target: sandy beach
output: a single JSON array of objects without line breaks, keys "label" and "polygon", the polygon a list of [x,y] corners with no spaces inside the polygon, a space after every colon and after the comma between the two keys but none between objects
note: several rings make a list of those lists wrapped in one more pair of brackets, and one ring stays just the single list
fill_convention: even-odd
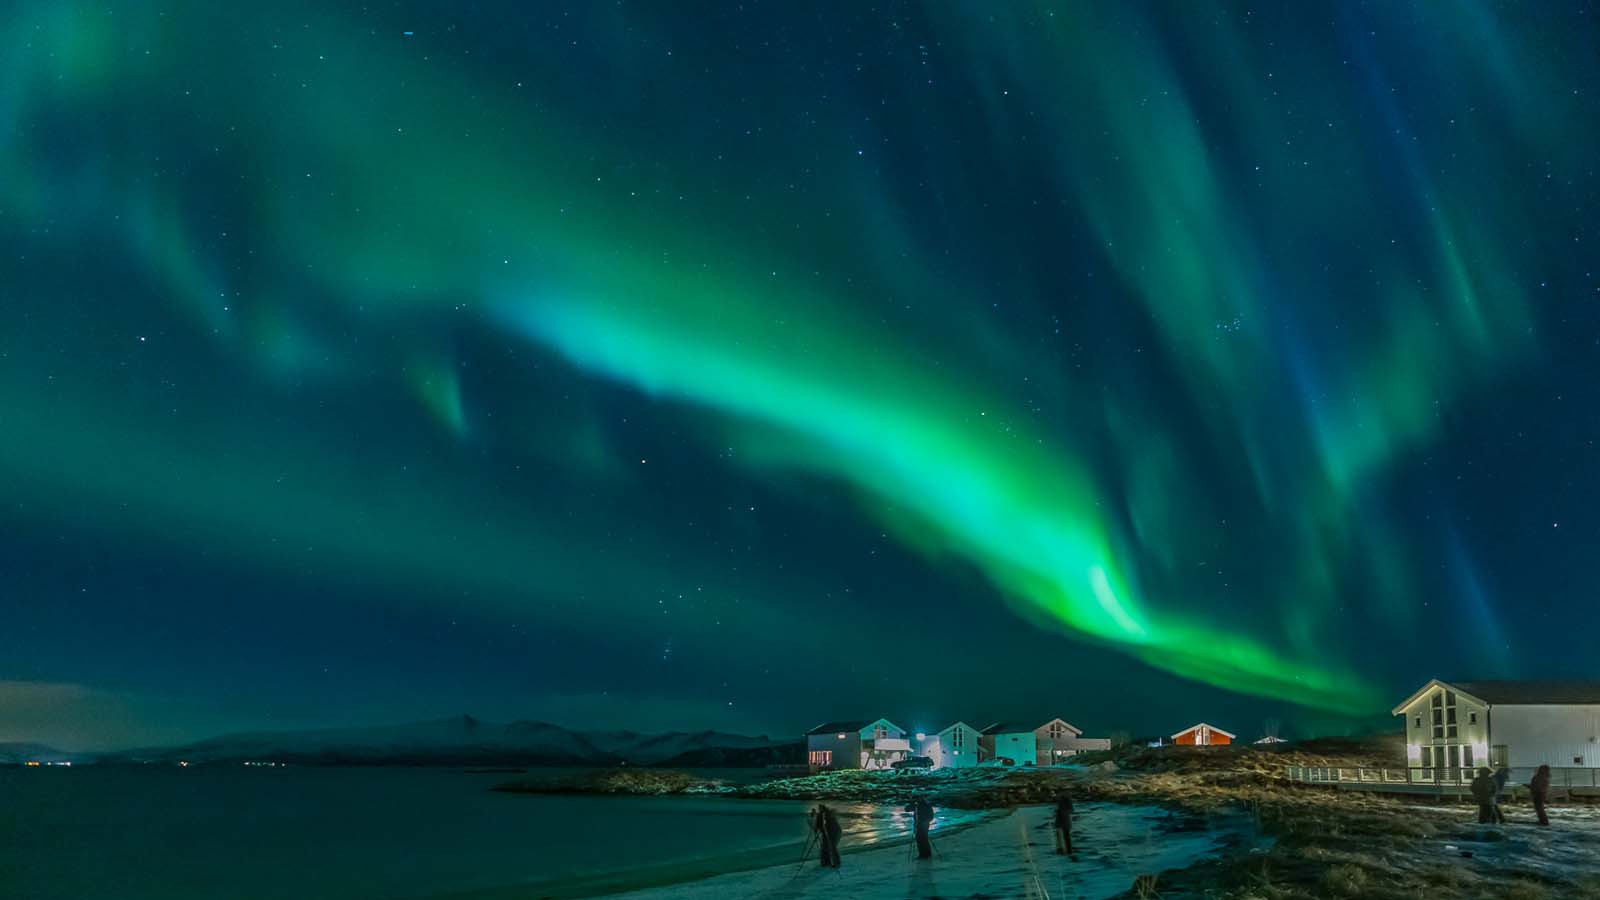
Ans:
[{"label": "sandy beach", "polygon": [[846,897],[867,900],[961,896],[1092,899],[1114,897],[1129,890],[1137,877],[1187,867],[1247,838],[1247,820],[1240,816],[1220,817],[1204,822],[1157,808],[1094,803],[1080,805],[1073,858],[1054,855],[1048,806],[1031,806],[995,812],[971,826],[934,837],[936,858],[922,862],[911,859],[911,847],[903,842],[852,852],[848,845],[840,870],[821,869],[814,857],[799,864],[788,864],[614,895],[621,900],[734,900],[740,898]]}]

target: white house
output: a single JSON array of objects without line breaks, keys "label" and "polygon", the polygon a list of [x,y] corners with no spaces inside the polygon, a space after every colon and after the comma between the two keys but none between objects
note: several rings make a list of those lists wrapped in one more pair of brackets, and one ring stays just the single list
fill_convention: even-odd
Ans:
[{"label": "white house", "polygon": [[808,767],[813,772],[840,769],[887,769],[894,763],[911,755],[911,747],[903,729],[886,719],[881,718],[874,720],[857,720],[822,723],[806,733]]},{"label": "white house", "polygon": [[1082,730],[1056,717],[1041,724],[995,723],[982,730],[981,744],[984,760],[1009,760],[1015,765],[1024,766],[1058,764],[1083,751],[1110,749],[1110,739],[1082,739]]},{"label": "white house", "polygon": [[1405,718],[1407,761],[1413,779],[1424,781],[1470,779],[1476,767],[1512,767],[1514,781],[1525,782],[1534,768],[1545,763],[1553,768],[1600,768],[1600,682],[1480,681],[1445,682],[1434,678],[1391,711]]},{"label": "white house", "polygon": [[934,768],[963,768],[977,765],[981,734],[979,730],[960,720],[935,733],[917,733],[913,745],[916,755],[930,757]]}]

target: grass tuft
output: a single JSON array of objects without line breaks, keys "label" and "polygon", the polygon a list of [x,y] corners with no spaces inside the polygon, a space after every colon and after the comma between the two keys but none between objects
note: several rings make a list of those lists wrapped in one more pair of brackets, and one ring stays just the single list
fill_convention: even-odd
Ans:
[{"label": "grass tuft", "polygon": [[1324,889],[1333,896],[1350,897],[1368,896],[1370,879],[1365,869],[1352,864],[1338,864],[1327,869],[1322,879]]}]

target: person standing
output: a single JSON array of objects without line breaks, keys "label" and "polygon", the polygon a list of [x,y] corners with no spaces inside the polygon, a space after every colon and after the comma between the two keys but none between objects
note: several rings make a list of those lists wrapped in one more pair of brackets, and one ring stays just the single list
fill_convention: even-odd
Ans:
[{"label": "person standing", "polygon": [[934,813],[934,809],[927,799],[919,796],[914,803],[914,833],[918,850],[917,859],[928,859],[932,857],[932,848],[929,834]]},{"label": "person standing", "polygon": [[1505,824],[1506,820],[1502,807],[1510,775],[1510,768],[1502,766],[1494,774],[1495,791],[1494,802],[1494,819],[1497,824]]},{"label": "person standing", "polygon": [[1489,767],[1480,767],[1477,775],[1470,784],[1470,791],[1479,806],[1479,824],[1493,824],[1496,820],[1495,803],[1496,787],[1494,778]]},{"label": "person standing", "polygon": [[1072,798],[1069,793],[1064,791],[1058,795],[1055,806],[1054,819],[1054,824],[1056,851],[1058,855],[1068,855],[1073,853],[1072,838],[1072,819],[1074,810]]},{"label": "person standing", "polygon": [[1538,826],[1549,826],[1546,809],[1551,779],[1551,772],[1548,764],[1541,764],[1530,780],[1529,785],[1532,801],[1537,817]]}]

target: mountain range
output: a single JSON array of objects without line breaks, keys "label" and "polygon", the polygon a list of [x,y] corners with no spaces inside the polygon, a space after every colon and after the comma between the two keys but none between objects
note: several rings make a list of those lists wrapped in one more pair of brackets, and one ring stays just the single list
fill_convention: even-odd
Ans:
[{"label": "mountain range", "polygon": [[183,745],[102,753],[64,753],[34,744],[0,744],[0,763],[19,763],[32,759],[70,759],[77,762],[118,763],[195,763],[279,762],[300,765],[515,765],[519,766],[672,765],[684,766],[755,765],[799,759],[798,744],[776,742],[765,736],[754,737],[712,731],[645,733],[626,730],[578,731],[535,720],[496,724],[467,715],[391,726],[229,734]]}]

